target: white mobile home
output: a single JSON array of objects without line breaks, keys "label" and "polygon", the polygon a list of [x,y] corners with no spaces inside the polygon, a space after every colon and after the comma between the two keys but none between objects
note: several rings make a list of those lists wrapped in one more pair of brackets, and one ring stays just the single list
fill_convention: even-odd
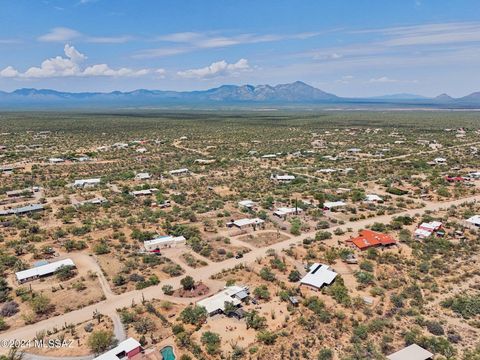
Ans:
[{"label": "white mobile home", "polygon": [[90,179],[83,179],[75,180],[73,186],[76,187],[80,188],[93,187],[99,184],[100,184],[101,180],[100,178],[92,178]]},{"label": "white mobile home", "polygon": [[255,229],[256,227],[264,224],[264,220],[257,218],[249,219],[251,218],[245,218],[243,219],[235,220],[228,223],[227,224],[228,228],[229,227],[235,226],[241,229],[243,229],[251,226]]},{"label": "white mobile home", "polygon": [[54,274],[60,267],[65,266],[75,267],[74,263],[70,258],[62,260],[32,268],[27,270],[24,270],[16,273],[17,282],[22,283],[36,279]]},{"label": "white mobile home", "polygon": [[287,183],[292,181],[295,180],[295,176],[286,174],[284,175],[276,175],[272,174],[270,178],[271,180],[279,182]]},{"label": "white mobile home", "polygon": [[182,176],[189,175],[190,173],[189,169],[185,168],[180,168],[182,169],[178,169],[172,170],[168,173],[172,176]]}]

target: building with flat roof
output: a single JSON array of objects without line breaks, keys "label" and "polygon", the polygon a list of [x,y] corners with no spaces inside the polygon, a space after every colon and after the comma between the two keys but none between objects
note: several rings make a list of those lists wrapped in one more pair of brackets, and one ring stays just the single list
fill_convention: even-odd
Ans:
[{"label": "building with flat roof", "polygon": [[23,215],[32,213],[44,210],[44,208],[43,204],[30,204],[32,205],[28,205],[11,209],[1,210],[0,211],[0,216],[17,215]]},{"label": "building with flat roof", "polygon": [[318,263],[314,263],[314,264],[310,266],[309,272],[300,280],[300,284],[305,285],[314,289],[319,290],[325,285],[329,285],[336,279],[337,273],[332,270],[328,265]]},{"label": "building with flat roof", "polygon": [[331,210],[335,208],[346,206],[346,203],[342,201],[335,201],[333,202],[324,202],[323,207],[326,210]]},{"label": "building with flat roof", "polygon": [[241,200],[243,201],[239,201],[238,204],[240,207],[244,207],[245,208],[250,209],[256,206],[256,203],[251,200]]},{"label": "building with flat roof", "polygon": [[293,175],[283,174],[285,175],[276,175],[272,174],[270,178],[270,179],[274,181],[287,183],[292,181],[295,180],[295,176]]},{"label": "building with flat roof", "polygon": [[276,216],[280,217],[284,217],[290,215],[300,214],[304,210],[298,207],[294,208],[296,207],[287,208],[289,207],[281,207],[272,213]]},{"label": "building with flat roof", "polygon": [[128,339],[120,343],[114,348],[99,356],[92,360],[122,360],[131,359],[141,352],[142,350],[141,344],[136,340],[132,338],[128,338]]},{"label": "building with flat roof", "polygon": [[169,174],[172,176],[177,176],[188,175],[190,173],[189,169],[185,168],[180,168],[182,169],[177,169],[169,171]]},{"label": "building with flat roof", "polygon": [[167,235],[163,236],[160,236],[150,240],[148,240],[144,242],[144,246],[146,250],[151,252],[158,251],[163,248],[172,247],[176,247],[174,246],[185,244],[186,240],[187,239],[183,236],[174,237],[172,236]]},{"label": "building with flat roof", "polygon": [[80,188],[88,187],[92,187],[97,185],[100,184],[101,180],[100,178],[91,178],[89,179],[83,179],[75,180],[74,184],[74,187],[82,187]]},{"label": "building with flat roof", "polygon": [[65,259],[58,261],[54,262],[45,264],[25,270],[16,273],[16,278],[19,283],[23,283],[29,281],[54,274],[60,267],[65,266],[75,267],[74,262],[70,259]]},{"label": "building with flat roof", "polygon": [[228,223],[227,222],[227,227],[231,227],[234,226],[243,229],[251,226],[251,227],[255,228],[264,224],[265,221],[259,218],[254,218],[252,219],[248,218],[244,218],[242,219],[234,220]]}]

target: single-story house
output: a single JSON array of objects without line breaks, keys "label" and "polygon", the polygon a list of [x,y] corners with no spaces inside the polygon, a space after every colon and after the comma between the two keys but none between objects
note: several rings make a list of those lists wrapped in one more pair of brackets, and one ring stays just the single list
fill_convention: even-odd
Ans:
[{"label": "single-story house", "polygon": [[263,219],[257,218],[249,219],[251,218],[245,218],[237,220],[230,221],[232,222],[227,223],[227,227],[230,227],[235,226],[241,229],[247,228],[247,227],[251,226],[255,229],[257,226],[261,226],[265,223]]},{"label": "single-story house", "polygon": [[96,205],[100,205],[106,203],[107,201],[105,198],[101,197],[96,197],[98,198],[94,198],[78,202],[78,203],[74,205],[77,207],[89,204]]},{"label": "single-story house", "polygon": [[270,179],[274,181],[287,183],[292,181],[295,180],[295,176],[293,175],[283,174],[285,175],[280,175],[272,174],[270,178]]},{"label": "single-story house", "polygon": [[150,240],[144,241],[144,247],[147,251],[154,252],[159,250],[162,248],[170,247],[175,246],[181,244],[185,244],[186,240],[184,236],[179,236],[175,237],[167,235],[165,236],[160,236]]},{"label": "single-story house", "polygon": [[132,359],[142,351],[142,347],[139,342],[132,338],[128,338],[128,339],[119,343],[116,347],[97,357],[92,360],[121,360]]},{"label": "single-story house", "polygon": [[75,180],[74,184],[72,185],[75,187],[79,187],[83,188],[88,187],[93,187],[99,184],[100,184],[101,180],[100,178],[92,178],[88,179],[83,179]]},{"label": "single-story house", "polygon": [[187,175],[191,172],[186,168],[180,168],[182,169],[178,169],[169,171],[169,174],[172,176],[180,176]]},{"label": "single-story house", "polygon": [[193,162],[195,163],[205,165],[214,163],[217,160],[213,159],[197,159]]},{"label": "single-story house", "polygon": [[466,220],[466,222],[477,227],[480,227],[480,215],[475,215]]},{"label": "single-story house", "polygon": [[294,214],[298,214],[302,212],[303,211],[302,209],[298,207],[294,208],[294,207],[289,208],[287,207],[281,207],[272,213],[276,216],[281,217],[282,217]]},{"label": "single-story house", "polygon": [[346,206],[346,203],[342,201],[337,201],[333,202],[326,202],[323,204],[323,208],[326,210],[330,210],[334,208]]},{"label": "single-story house", "polygon": [[18,272],[15,274],[18,282],[22,283],[33,280],[39,278],[52,275],[62,266],[66,266],[75,267],[74,263],[70,258],[42,265]]},{"label": "single-story house", "polygon": [[147,172],[143,172],[141,173],[137,173],[135,176],[135,180],[147,180],[151,178],[150,174]]},{"label": "single-story house", "polygon": [[387,356],[387,360],[428,360],[433,359],[434,354],[419,346],[420,345],[412,344],[403,349],[396,352],[392,354]]},{"label": "single-story house", "polygon": [[130,192],[130,194],[136,197],[139,196],[149,196],[153,194],[153,193],[158,191],[158,189],[156,188],[152,188],[150,189],[138,190]]},{"label": "single-story house", "polygon": [[267,154],[260,157],[264,159],[270,159],[275,158],[278,156],[275,154]]},{"label": "single-story house", "polygon": [[225,289],[216,294],[204,299],[197,302],[196,305],[204,307],[206,309],[209,316],[214,316],[212,315],[223,313],[225,309],[225,303],[227,302],[231,303],[235,306],[240,307],[242,302],[249,297],[249,288],[244,286],[239,286],[235,285],[233,286],[225,287]]},{"label": "single-story house", "polygon": [[256,206],[256,203],[251,200],[241,200],[243,201],[239,201],[238,204],[241,207],[245,207],[243,208],[251,209]]},{"label": "single-story house", "polygon": [[433,232],[436,232],[440,230],[443,224],[441,222],[437,221],[430,221],[432,222],[424,223],[420,224],[418,228],[415,230],[414,234],[415,238],[422,239],[426,238],[432,235]]},{"label": "single-story house", "polygon": [[44,206],[41,204],[30,204],[32,205],[28,205],[16,208],[3,210],[0,210],[0,216],[17,215],[22,215],[40,211],[44,210]]},{"label": "single-story house", "polygon": [[431,236],[432,232],[431,231],[420,228],[417,228],[414,233],[414,237],[418,239],[423,239],[428,237]]},{"label": "single-story house", "polygon": [[6,191],[7,198],[8,197],[23,197],[30,196],[34,194],[34,189],[32,188],[24,188],[26,189],[16,190]]},{"label": "single-story house", "polygon": [[322,264],[318,263],[314,263],[314,264],[310,266],[309,272],[300,280],[300,284],[319,290],[325,285],[329,285],[333,282],[337,275],[337,273],[331,270],[329,266]]},{"label": "single-story house", "polygon": [[440,230],[443,224],[439,221],[432,221],[427,223],[423,223],[418,227],[420,228],[432,232]]},{"label": "single-story house", "polygon": [[57,158],[53,157],[48,159],[49,163],[55,164],[58,163],[62,163],[66,161],[62,158]]},{"label": "single-story house", "polygon": [[367,194],[364,200],[366,202],[382,202],[383,200],[383,198],[375,194]]},{"label": "single-story house", "polygon": [[367,229],[360,231],[359,236],[355,238],[351,239],[351,241],[356,247],[362,251],[372,247],[387,246],[396,244],[396,240],[391,237],[390,235],[377,232]]},{"label": "single-story house", "polygon": [[448,161],[444,158],[438,157],[436,158],[432,161],[436,164],[446,164],[447,162]]}]

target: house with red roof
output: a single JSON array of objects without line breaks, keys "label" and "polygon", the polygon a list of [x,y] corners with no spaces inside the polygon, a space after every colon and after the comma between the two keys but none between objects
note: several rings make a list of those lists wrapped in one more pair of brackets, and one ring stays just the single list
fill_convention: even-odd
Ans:
[{"label": "house with red roof", "polygon": [[389,235],[367,229],[360,231],[358,237],[351,239],[351,241],[356,247],[362,251],[372,247],[387,246],[396,244],[396,240]]}]

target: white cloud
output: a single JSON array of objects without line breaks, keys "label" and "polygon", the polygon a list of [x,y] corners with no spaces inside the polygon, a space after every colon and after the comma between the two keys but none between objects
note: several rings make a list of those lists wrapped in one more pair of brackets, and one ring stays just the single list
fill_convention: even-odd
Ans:
[{"label": "white cloud", "polygon": [[65,42],[71,40],[72,40],[81,36],[81,33],[75,30],[69,28],[63,27],[55,27],[57,28],[53,28],[50,32],[39,37],[38,38],[39,41],[48,42]]},{"label": "white cloud", "polygon": [[289,34],[285,35],[277,34],[241,34],[230,36],[220,35],[217,33],[181,32],[157,36],[154,40],[171,43],[176,45],[158,48],[143,50],[133,56],[137,58],[146,58],[165,57],[205,49],[228,47],[238,45],[280,41],[297,39],[298,40],[306,39],[317,36],[321,34],[316,32]]},{"label": "white cloud", "polygon": [[250,69],[250,67],[247,60],[242,58],[235,63],[231,64],[228,63],[224,60],[212,63],[211,65],[201,68],[196,69],[192,69],[176,72],[180,77],[187,78],[193,78],[204,79],[216,77],[221,76],[232,75],[236,75],[241,71],[245,71]]},{"label": "white cloud", "polygon": [[347,75],[343,76],[339,79],[335,81],[336,83],[343,84],[349,84],[354,78],[354,76],[352,75]]},{"label": "white cloud", "polygon": [[69,41],[74,40],[91,43],[101,43],[105,44],[110,43],[114,44],[119,43],[124,43],[129,41],[133,39],[133,37],[128,35],[116,36],[88,36],[76,30],[70,28],[64,27],[57,27],[52,29],[47,33],[37,38],[37,40],[44,42],[65,42]]},{"label": "white cloud", "polygon": [[18,76],[18,71],[11,66],[9,66],[4,69],[0,71],[0,77],[9,78],[13,78]]},{"label": "white cloud", "polygon": [[376,78],[372,78],[367,82],[374,83],[418,83],[418,81],[416,80],[403,80],[393,79],[386,76],[381,76],[383,77]]},{"label": "white cloud", "polygon": [[[112,69],[106,64],[97,64],[84,67],[81,65],[87,60],[87,56],[81,53],[72,46],[67,43],[64,47],[65,57],[57,56],[43,61],[39,67],[31,67],[24,72],[20,72],[10,65],[0,72],[0,77],[9,78],[41,78],[64,77],[135,77],[147,75],[153,71],[152,69],[141,69],[137,70],[126,68]],[[166,72],[162,69],[158,69],[154,71],[161,71]]]}]

